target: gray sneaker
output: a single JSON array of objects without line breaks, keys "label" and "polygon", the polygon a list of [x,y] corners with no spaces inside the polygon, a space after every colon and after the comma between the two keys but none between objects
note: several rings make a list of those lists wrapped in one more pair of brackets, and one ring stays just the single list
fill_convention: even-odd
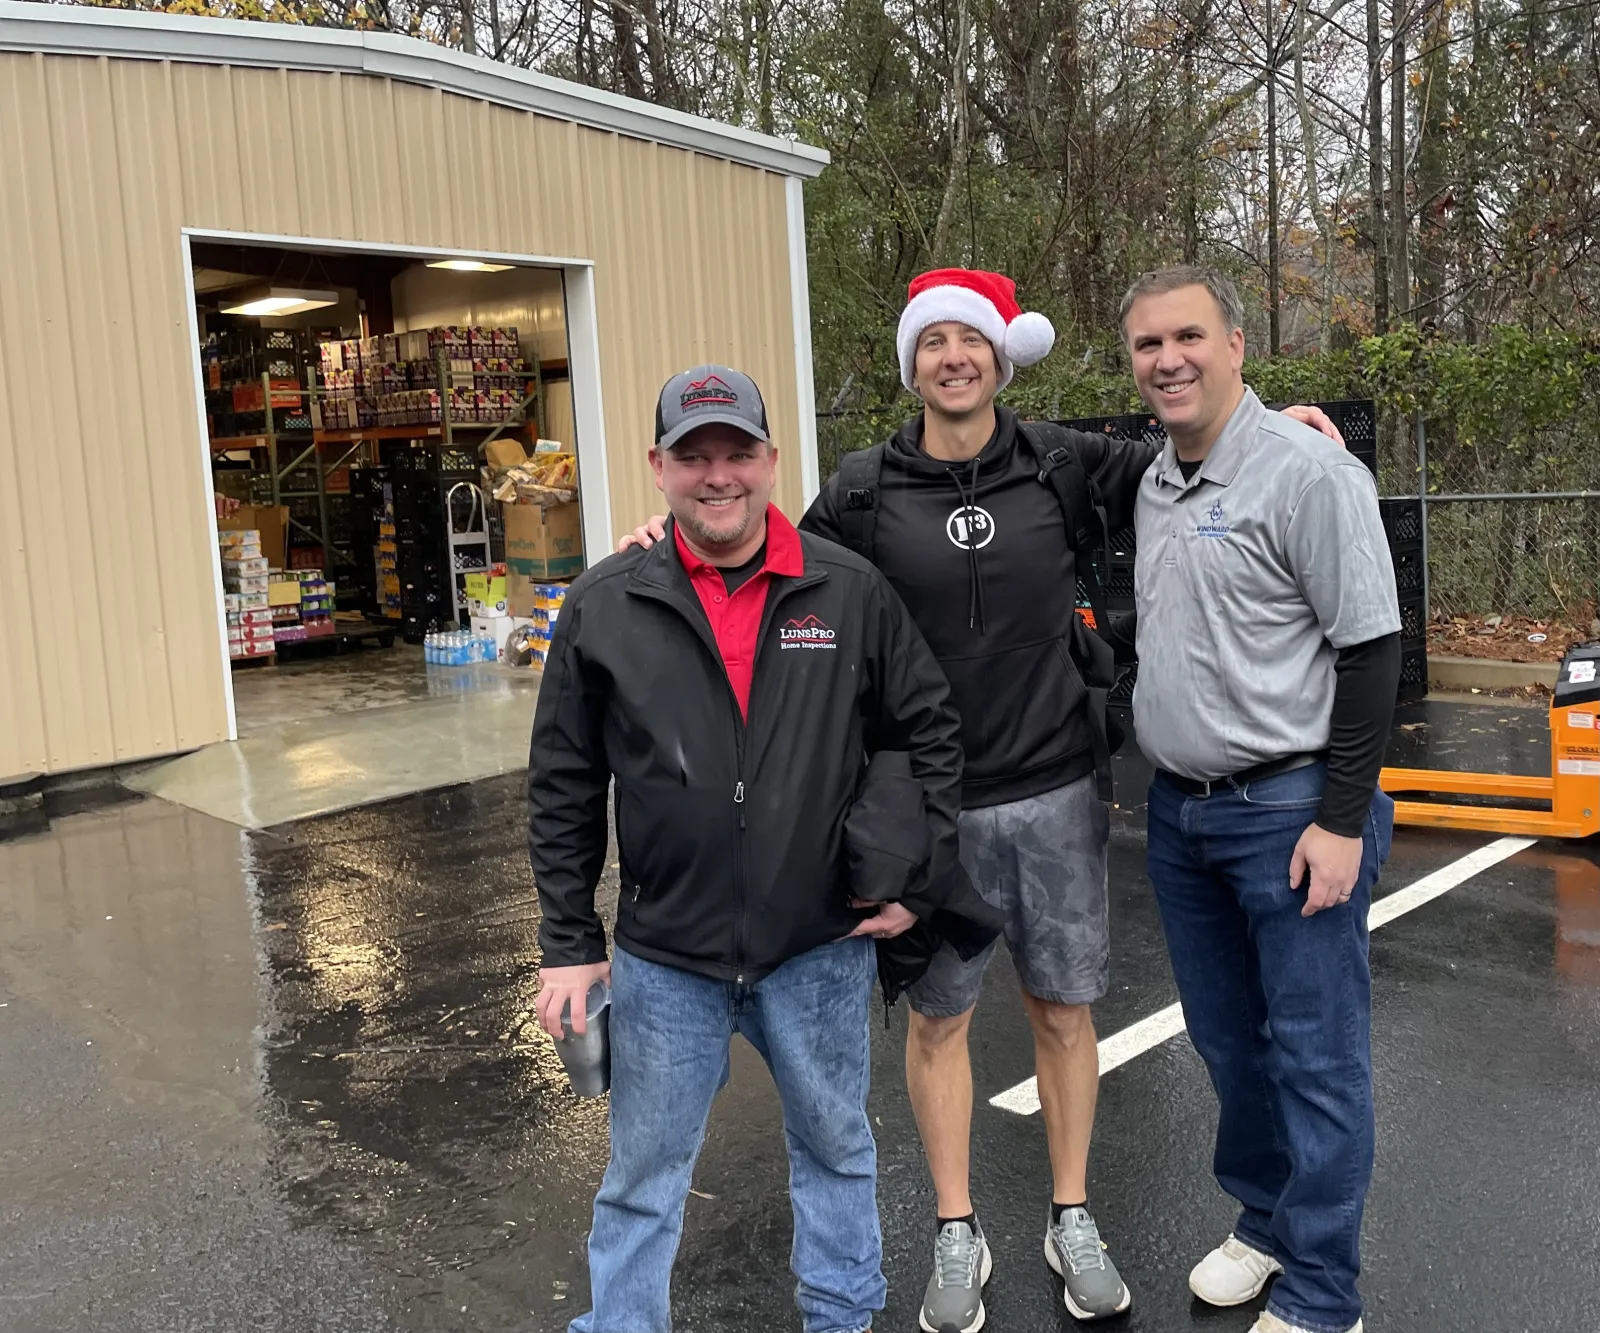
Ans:
[{"label": "gray sneaker", "polygon": [[1064,1280],[1065,1288],[1064,1299],[1069,1312],[1079,1320],[1101,1319],[1123,1312],[1131,1306],[1131,1295],[1107,1253],[1092,1215],[1084,1208],[1071,1208],[1064,1212],[1060,1223],[1048,1226],[1045,1244],[1045,1256],[1051,1268]]},{"label": "gray sneaker", "polygon": [[976,1228],[958,1220],[942,1227],[935,1245],[934,1272],[927,1286],[919,1321],[924,1333],[974,1333],[983,1328],[986,1316],[982,1298],[982,1287],[992,1275],[992,1258],[980,1224]]}]

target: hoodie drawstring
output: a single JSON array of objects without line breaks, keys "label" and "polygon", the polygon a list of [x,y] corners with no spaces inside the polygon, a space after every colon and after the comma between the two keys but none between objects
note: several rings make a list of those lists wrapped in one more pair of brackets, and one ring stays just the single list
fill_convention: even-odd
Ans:
[{"label": "hoodie drawstring", "polygon": [[976,455],[971,461],[970,478],[971,496],[964,487],[960,470],[952,467],[948,473],[957,488],[963,508],[968,518],[965,531],[965,544],[968,555],[969,577],[969,628],[986,633],[981,575],[978,562],[978,533],[972,520],[975,516],[980,460]]}]

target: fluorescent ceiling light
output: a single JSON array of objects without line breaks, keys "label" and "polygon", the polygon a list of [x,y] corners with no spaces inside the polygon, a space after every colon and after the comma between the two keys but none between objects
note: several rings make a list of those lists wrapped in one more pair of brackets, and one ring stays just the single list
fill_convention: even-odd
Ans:
[{"label": "fluorescent ceiling light", "polygon": [[431,268],[467,272],[484,272],[488,273],[505,271],[515,266],[507,264],[497,264],[471,259],[447,259],[427,262],[425,266]]},{"label": "fluorescent ceiling light", "polygon": [[295,314],[336,305],[339,299],[335,291],[272,287],[254,289],[234,304],[221,307],[222,314],[263,317]]}]

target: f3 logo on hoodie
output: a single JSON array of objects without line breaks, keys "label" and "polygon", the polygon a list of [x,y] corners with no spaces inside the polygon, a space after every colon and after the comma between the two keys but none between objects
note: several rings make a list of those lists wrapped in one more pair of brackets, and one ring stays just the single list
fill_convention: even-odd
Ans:
[{"label": "f3 logo on hoodie", "polygon": [[995,525],[991,514],[981,507],[964,505],[951,513],[946,524],[947,533],[952,543],[962,550],[983,548],[992,540],[995,532]]}]

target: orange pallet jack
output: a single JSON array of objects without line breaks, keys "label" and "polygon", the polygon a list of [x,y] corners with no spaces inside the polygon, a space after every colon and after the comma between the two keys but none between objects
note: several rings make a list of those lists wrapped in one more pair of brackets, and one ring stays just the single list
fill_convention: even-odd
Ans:
[{"label": "orange pallet jack", "polygon": [[1600,730],[1596,724],[1600,705],[1600,642],[1571,647],[1563,659],[1549,712],[1551,739],[1551,776],[1531,777],[1423,769],[1383,768],[1379,785],[1389,794],[1465,795],[1547,803],[1547,810],[1396,799],[1396,824],[1493,832],[1501,834],[1559,838],[1584,838],[1600,832]]}]

